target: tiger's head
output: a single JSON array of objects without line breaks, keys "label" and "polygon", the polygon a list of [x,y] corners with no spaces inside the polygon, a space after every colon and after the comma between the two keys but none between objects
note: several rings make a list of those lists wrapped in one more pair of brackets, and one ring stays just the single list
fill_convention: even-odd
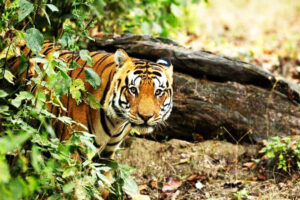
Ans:
[{"label": "tiger's head", "polygon": [[131,126],[142,134],[151,133],[156,125],[161,124],[170,116],[173,104],[172,100],[173,90],[172,86],[173,82],[173,67],[167,58],[158,59],[156,63],[137,59],[131,59],[124,50],[117,50],[114,55],[114,60],[116,67],[116,73],[114,76],[109,92],[106,99],[104,107],[109,115],[113,118],[117,118],[128,121],[131,125]]}]

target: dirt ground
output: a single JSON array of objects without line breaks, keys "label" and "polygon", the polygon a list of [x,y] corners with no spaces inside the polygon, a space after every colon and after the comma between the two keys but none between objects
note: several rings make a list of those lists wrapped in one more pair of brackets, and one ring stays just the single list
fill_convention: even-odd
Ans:
[{"label": "dirt ground", "polygon": [[125,144],[125,148],[121,150],[118,156],[120,163],[132,166],[137,168],[133,175],[139,186],[141,194],[148,195],[152,199],[168,199],[172,200],[195,199],[270,199],[300,199],[300,178],[299,174],[288,175],[286,174],[281,176],[271,171],[268,173],[261,173],[255,162],[257,158],[259,147],[258,145],[240,144],[234,144],[222,141],[216,141],[212,140],[196,143],[192,143],[175,139],[162,143],[139,138],[130,137]]},{"label": "dirt ground", "polygon": [[[260,145],[242,144],[236,144],[220,141],[207,141],[196,143],[191,143],[174,139],[163,143],[137,138],[130,138],[126,143],[127,148],[121,150],[118,158],[120,162],[136,168],[134,176],[140,187],[140,193],[151,196],[151,199],[168,199],[172,200],[197,199],[300,199],[300,181],[299,174],[283,174],[275,173],[271,166],[263,170],[258,162]],[[272,72],[277,76],[286,78],[295,83],[300,83],[300,0],[209,0],[209,5],[200,2],[199,6],[193,6],[190,10],[185,23],[189,30],[184,29],[172,38],[188,48],[209,50],[214,53],[231,57],[252,63]]]}]

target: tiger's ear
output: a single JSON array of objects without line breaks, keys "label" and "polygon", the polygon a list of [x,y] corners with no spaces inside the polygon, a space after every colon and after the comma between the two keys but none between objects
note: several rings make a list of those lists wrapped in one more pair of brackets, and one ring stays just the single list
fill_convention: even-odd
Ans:
[{"label": "tiger's ear", "polygon": [[115,52],[114,57],[114,61],[117,67],[122,67],[122,66],[126,61],[129,57],[125,51],[121,49],[119,49]]},{"label": "tiger's ear", "polygon": [[159,64],[167,67],[171,67],[172,66],[171,61],[167,58],[161,58],[157,60],[158,65]]},{"label": "tiger's ear", "polygon": [[172,78],[173,74],[173,65],[172,65],[170,60],[167,58],[161,58],[159,59],[155,62],[166,67],[166,71]]}]

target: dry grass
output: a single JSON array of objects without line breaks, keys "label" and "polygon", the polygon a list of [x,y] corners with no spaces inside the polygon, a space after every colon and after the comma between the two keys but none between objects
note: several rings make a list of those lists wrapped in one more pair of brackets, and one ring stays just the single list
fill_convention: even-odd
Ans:
[{"label": "dry grass", "polygon": [[[299,174],[292,177],[288,177],[280,180],[275,176],[265,180],[260,180],[258,169],[250,169],[245,167],[245,163],[251,161],[257,157],[258,145],[235,145],[227,142],[219,141],[208,141],[197,143],[190,143],[178,140],[172,140],[166,143],[162,143],[136,138],[131,138],[127,144],[128,147],[122,151],[118,158],[121,163],[136,167],[134,176],[139,185],[143,187],[143,193],[148,195],[153,199],[187,199],[235,199],[234,195],[242,192],[243,190],[247,192],[246,199],[296,199],[300,198],[300,189]],[[167,177],[172,177],[182,182],[182,186],[175,190],[168,193],[162,192],[162,186],[165,184]],[[204,187],[200,189],[195,186],[196,182],[200,182]],[[150,182],[157,182],[158,188],[152,188]],[[192,180],[189,180],[191,176],[198,176]]]}]

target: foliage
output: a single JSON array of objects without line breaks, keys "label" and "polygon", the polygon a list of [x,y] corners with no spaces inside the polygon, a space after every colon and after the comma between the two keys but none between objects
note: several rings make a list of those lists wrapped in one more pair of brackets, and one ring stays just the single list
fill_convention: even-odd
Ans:
[{"label": "foliage", "polygon": [[[81,43],[89,39],[88,30],[94,23],[88,20],[90,12],[84,12],[89,8],[93,6],[93,2],[80,0],[66,2],[56,1],[39,0],[34,3],[27,0],[12,1],[6,0],[0,2],[0,41],[0,92],[0,199],[101,199],[101,188],[108,188],[110,184],[108,179],[104,176],[104,172],[115,171],[115,181],[110,191],[118,198],[123,195],[123,190],[133,193],[137,190],[136,184],[130,177],[131,168],[112,162],[105,164],[96,163],[91,160],[98,153],[93,144],[95,136],[88,133],[85,126],[62,114],[67,110],[59,99],[66,94],[75,99],[77,103],[86,103],[95,109],[99,109],[100,105],[91,94],[86,91],[83,82],[78,79],[72,80],[69,75],[70,71],[79,67],[72,59],[68,64],[60,59],[58,53],[46,56],[40,54],[45,38],[52,39],[81,57],[88,65],[92,65],[92,60],[87,50],[78,51]],[[73,135],[69,140],[61,141],[56,136],[62,130],[54,130],[51,125],[59,122],[63,124],[63,129],[73,130]],[[100,77],[90,68],[84,68],[88,83],[97,88],[101,83]],[[11,67],[7,61],[13,56],[19,56],[20,63],[19,72],[12,72]],[[20,51],[20,45],[25,43],[35,55],[30,60]],[[31,63],[36,76],[30,78],[26,75],[27,80],[22,82],[16,78],[23,73],[27,74]],[[53,108],[58,110],[58,116],[50,112]],[[63,18],[59,18],[65,13],[69,14]],[[71,8],[64,13],[66,6]],[[61,29],[57,29],[58,24],[62,25]]]},{"label": "foliage", "polygon": [[[168,36],[179,31],[178,30],[184,25],[187,12],[190,10],[191,4],[196,4],[200,2],[200,0],[152,0],[148,1],[142,0],[122,0],[118,1],[104,0],[95,0],[94,6],[91,10],[96,14],[101,32],[123,33],[126,32],[142,34],[148,34],[164,36]],[[206,0],[205,3],[209,2]]]},{"label": "foliage", "polygon": [[270,141],[266,143],[264,147],[261,149],[261,153],[262,153],[269,158],[275,160],[275,165],[278,170],[281,170],[290,172],[293,170],[300,170],[300,141],[296,142],[287,137],[285,138],[276,137],[272,137]]},{"label": "foliage", "polygon": [[239,190],[233,193],[234,199],[239,200],[248,199],[249,192],[244,188],[245,189]]}]

